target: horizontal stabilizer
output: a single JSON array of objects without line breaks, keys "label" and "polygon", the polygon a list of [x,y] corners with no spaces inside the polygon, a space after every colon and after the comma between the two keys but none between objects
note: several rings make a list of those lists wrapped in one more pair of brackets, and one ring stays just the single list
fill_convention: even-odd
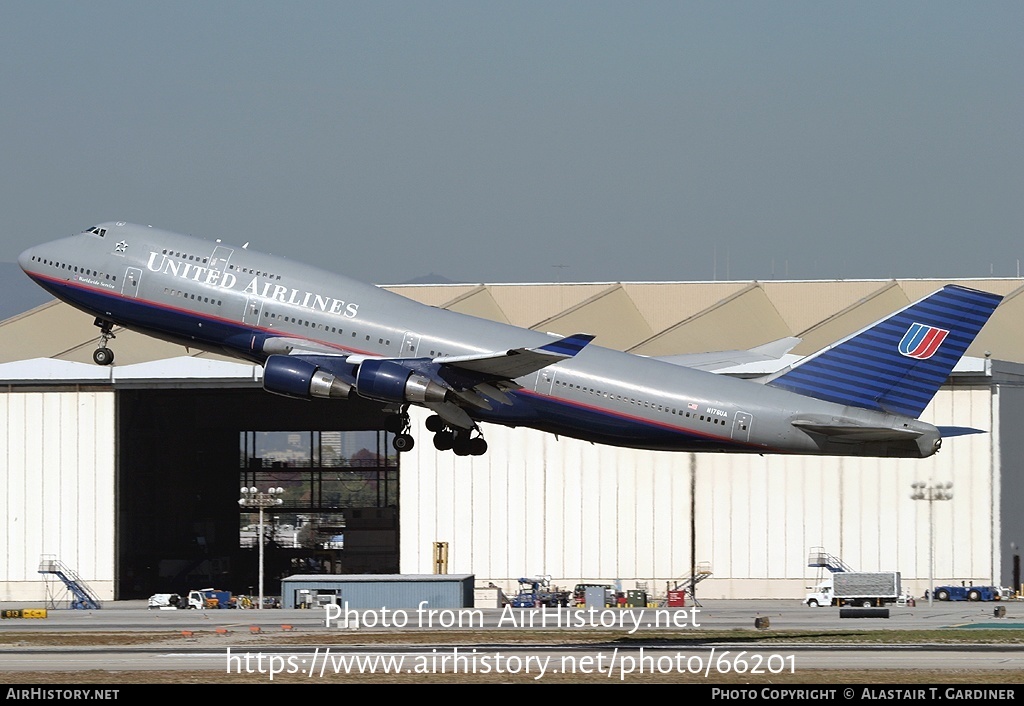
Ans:
[{"label": "horizontal stabilizer", "polygon": [[938,428],[942,437],[947,438],[967,435],[987,433],[984,430],[967,427],[943,426],[939,426]]},{"label": "horizontal stabilizer", "polygon": [[876,411],[919,417],[1003,298],[999,295],[955,285],[948,286],[829,347],[770,377],[768,385],[814,398]]},{"label": "horizontal stabilizer", "polygon": [[745,364],[779,359],[795,347],[802,340],[797,337],[788,337],[746,350],[734,350],[683,354],[657,357],[657,359],[677,365],[708,371],[715,371]]},{"label": "horizontal stabilizer", "polygon": [[913,439],[921,436],[922,432],[917,430],[884,426],[871,426],[858,423],[854,421],[833,420],[829,421],[808,418],[791,420],[792,425],[803,430],[820,434],[831,438],[852,441],[895,441]]}]

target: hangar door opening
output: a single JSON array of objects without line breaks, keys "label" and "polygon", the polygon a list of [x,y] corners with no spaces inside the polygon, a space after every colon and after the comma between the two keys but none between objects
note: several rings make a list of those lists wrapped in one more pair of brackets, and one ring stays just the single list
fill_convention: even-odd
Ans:
[{"label": "hangar door opening", "polygon": [[[326,573],[330,574],[395,573],[397,569],[398,454],[393,451],[388,433],[377,430],[359,431],[244,431],[239,434],[241,467],[240,486],[265,492],[272,488],[279,490],[275,498],[280,503],[263,512],[263,545],[287,556],[289,574]],[[259,511],[240,504],[239,533],[241,549],[259,548]]]},{"label": "hangar door opening", "polygon": [[366,401],[295,400],[270,394],[256,387],[189,389],[130,389],[117,391],[116,547],[115,598],[144,598],[156,593],[180,593],[208,586],[246,595],[258,592],[257,516],[240,507],[241,487],[281,487],[283,503],[277,511],[264,511],[264,595],[277,595],[280,577],[301,573],[398,573],[398,512],[399,457],[392,448],[380,408]]}]

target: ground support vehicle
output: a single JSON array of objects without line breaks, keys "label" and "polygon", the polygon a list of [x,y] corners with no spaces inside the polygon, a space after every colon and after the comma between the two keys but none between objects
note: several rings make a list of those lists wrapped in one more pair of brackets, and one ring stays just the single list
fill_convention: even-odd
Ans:
[{"label": "ground support vehicle", "polygon": [[177,609],[183,607],[181,597],[177,594],[154,594],[148,598],[148,609]]},{"label": "ground support vehicle", "polygon": [[944,601],[999,601],[1002,597],[1002,591],[1000,587],[994,586],[967,586],[946,585],[935,587],[933,595],[935,600]]},{"label": "ground support vehicle", "polygon": [[188,595],[187,607],[195,609],[228,609],[236,607],[236,603],[230,592],[211,588],[205,588],[190,591]]},{"label": "ground support vehicle", "polygon": [[551,588],[549,577],[519,578],[520,590],[512,599],[510,605],[514,607],[567,607],[570,596],[569,592]]},{"label": "ground support vehicle", "polygon": [[805,597],[803,603],[809,607],[828,606],[839,606],[878,607],[895,603],[903,597],[900,572],[858,572],[841,571],[832,574],[812,589]]}]

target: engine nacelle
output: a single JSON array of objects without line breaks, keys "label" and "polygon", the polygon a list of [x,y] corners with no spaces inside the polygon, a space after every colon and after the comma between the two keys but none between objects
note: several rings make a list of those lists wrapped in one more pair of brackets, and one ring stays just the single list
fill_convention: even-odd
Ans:
[{"label": "engine nacelle", "polygon": [[392,360],[373,360],[362,361],[357,372],[355,384],[356,392],[361,396],[380,401],[406,403],[444,402],[447,391],[445,387],[435,382],[428,377],[414,371]]},{"label": "engine nacelle", "polygon": [[352,385],[339,376],[313,361],[305,358],[283,355],[272,355],[264,362],[264,375],[263,384],[265,389],[270,392],[299,399],[322,398],[346,399],[351,391]]}]

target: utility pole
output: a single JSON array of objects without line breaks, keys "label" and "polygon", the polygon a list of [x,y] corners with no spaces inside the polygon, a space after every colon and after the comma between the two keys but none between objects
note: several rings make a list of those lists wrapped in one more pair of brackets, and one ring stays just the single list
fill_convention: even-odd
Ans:
[{"label": "utility pole", "polygon": [[913,492],[910,497],[914,500],[927,500],[929,510],[929,576],[928,599],[929,608],[933,605],[934,595],[934,565],[935,561],[934,542],[934,502],[951,500],[953,496],[951,489],[953,485],[952,481],[935,485],[919,482],[912,483]]},{"label": "utility pole", "polygon": [[258,507],[259,519],[258,525],[259,559],[258,568],[259,596],[258,609],[264,609],[264,509],[284,504],[281,495],[285,490],[280,487],[271,487],[265,492],[260,491],[255,487],[241,487],[241,497],[238,502],[241,507]]}]

